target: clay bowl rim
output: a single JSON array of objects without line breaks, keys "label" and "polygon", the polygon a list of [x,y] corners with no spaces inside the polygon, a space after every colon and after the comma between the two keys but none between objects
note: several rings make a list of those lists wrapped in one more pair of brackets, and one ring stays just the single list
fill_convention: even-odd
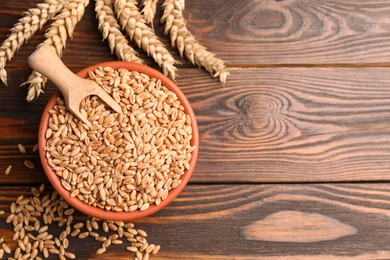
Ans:
[{"label": "clay bowl rim", "polygon": [[175,93],[183,106],[186,113],[190,115],[193,130],[191,144],[197,148],[192,153],[192,157],[189,163],[191,167],[181,177],[182,183],[177,187],[169,191],[167,198],[158,205],[151,205],[147,210],[143,211],[137,210],[133,212],[116,212],[104,210],[85,203],[81,201],[76,197],[70,198],[70,192],[63,188],[60,179],[51,168],[47,162],[44,150],[47,142],[45,135],[48,126],[49,114],[49,110],[53,108],[56,103],[57,98],[62,94],[58,91],[54,93],[49,100],[43,112],[39,128],[38,143],[39,141],[39,155],[45,173],[53,187],[64,200],[70,205],[81,212],[85,214],[99,219],[113,221],[128,221],[144,217],[152,214],[162,209],[178,196],[187,184],[192,175],[196,165],[199,147],[199,135],[197,122],[191,106],[184,94],[177,86],[174,82],[158,71],[150,67],[144,65],[120,61],[114,61],[110,62],[104,62],[87,67],[76,73],[79,77],[86,78],[88,75],[88,71],[93,70],[99,67],[111,67],[115,69],[122,68],[143,73],[147,75],[161,80],[162,84]]}]

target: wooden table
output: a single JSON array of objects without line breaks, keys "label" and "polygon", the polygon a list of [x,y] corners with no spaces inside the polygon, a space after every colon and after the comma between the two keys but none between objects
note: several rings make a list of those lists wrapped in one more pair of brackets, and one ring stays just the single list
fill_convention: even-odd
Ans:
[{"label": "wooden table", "polygon": [[[181,195],[164,210],[152,216],[136,221],[136,225],[146,230],[150,241],[163,246],[156,259],[390,259],[390,2],[382,0],[374,1],[323,1],[289,0],[207,1],[193,0],[186,3],[185,16],[188,20],[188,26],[200,42],[226,61],[231,72],[226,88],[204,71],[190,66],[170,48],[180,62],[177,82],[192,104],[200,127],[200,155],[196,170],[189,184]],[[26,88],[18,88],[31,72],[25,59],[43,39],[42,31],[23,47],[7,66],[10,87],[0,89],[0,172],[10,164],[14,166],[11,175],[0,174],[0,209],[7,209],[19,194],[28,194],[31,188],[48,182],[40,166],[37,154],[30,152],[37,141],[38,125],[43,107],[55,88],[51,83],[37,102],[29,104],[25,101]],[[115,59],[110,53],[107,42],[101,42],[92,0],[63,55],[63,60],[74,72],[92,64]],[[40,1],[14,0],[0,2],[0,41],[4,40],[9,29],[26,9]],[[132,256],[122,246],[111,247],[103,256],[93,255],[98,245],[89,239],[74,244],[73,249],[81,259],[127,259]],[[38,167],[34,170],[26,169],[22,162],[31,159]],[[156,20],[156,32],[169,45],[162,28]],[[20,154],[17,143],[23,143],[29,151],[26,155]],[[0,221],[0,236],[10,226]],[[152,60],[139,51],[147,64],[156,67]]]}]

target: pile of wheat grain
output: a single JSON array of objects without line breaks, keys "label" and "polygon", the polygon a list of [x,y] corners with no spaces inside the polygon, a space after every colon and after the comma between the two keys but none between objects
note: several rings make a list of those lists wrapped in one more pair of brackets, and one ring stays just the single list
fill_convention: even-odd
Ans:
[{"label": "pile of wheat grain", "polygon": [[66,108],[63,100],[59,98],[54,108],[50,112],[49,126],[46,133],[47,145],[45,149],[48,163],[61,179],[62,186],[69,191],[71,197],[75,197],[88,204],[110,211],[125,212],[139,210],[143,211],[153,204],[157,205],[167,198],[169,191],[180,185],[182,176],[189,167],[192,152],[195,148],[190,145],[192,134],[191,120],[175,94],[162,85],[161,81],[140,73],[123,69],[116,70],[108,67],[97,69],[89,74],[90,78],[96,82],[114,98],[122,106],[122,115],[108,109],[97,96],[89,97],[82,102],[80,112],[93,123],[90,128],[74,117]]},{"label": "pile of wheat grain", "polygon": [[[121,221],[101,221],[91,218],[84,221],[75,221],[74,211],[56,192],[50,193],[45,192],[43,183],[39,188],[31,188],[32,195],[28,197],[20,195],[15,202],[11,203],[6,222],[12,225],[14,232],[12,238],[16,243],[16,249],[12,251],[9,243],[0,235],[0,259],[4,259],[8,254],[8,259],[38,259],[47,258],[51,255],[56,255],[60,259],[76,259],[76,252],[72,252],[71,244],[68,238],[72,237],[80,239],[84,239],[88,237],[92,237],[101,244],[95,252],[97,254],[103,254],[110,246],[128,243],[127,250],[136,254],[133,258],[147,260],[151,254],[156,254],[160,249],[160,245],[149,244],[146,238],[147,234],[144,230],[135,228],[133,223],[125,223]],[[52,228],[60,229],[60,232],[52,232]],[[5,214],[5,211],[0,211],[0,215]],[[57,227],[53,227],[54,223]]]}]

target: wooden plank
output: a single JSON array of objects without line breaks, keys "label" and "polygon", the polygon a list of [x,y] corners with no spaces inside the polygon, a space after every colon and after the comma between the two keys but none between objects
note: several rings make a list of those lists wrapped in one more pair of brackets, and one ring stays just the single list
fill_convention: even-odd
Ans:
[{"label": "wooden plank", "polygon": [[[152,216],[136,221],[136,227],[147,230],[149,243],[161,244],[161,253],[152,259],[264,259],[314,259],[388,259],[390,255],[389,247],[390,231],[389,219],[390,215],[390,190],[387,184],[346,184],[342,185],[189,185],[179,197],[166,208]],[[77,253],[79,259],[128,259],[132,255],[124,250],[126,245],[109,247],[107,255],[97,256],[93,253],[100,245],[91,239],[81,240],[71,239],[69,251]],[[21,194],[28,196],[30,186],[21,187],[0,187],[0,208],[4,209]],[[9,214],[4,214],[0,220],[1,235],[11,236],[13,232],[4,232],[10,226],[3,222]],[[54,224],[50,226],[50,232],[57,234],[62,228]],[[78,214],[76,219],[86,219]]]},{"label": "wooden plank", "polygon": [[[333,182],[390,180],[390,146],[389,142],[390,98],[390,85],[389,68],[280,68],[242,69],[233,71],[227,87],[223,88],[203,71],[181,68],[178,83],[192,104],[200,127],[200,157],[192,181],[197,183],[212,182]],[[40,114],[49,95],[44,95],[43,99],[34,104],[24,105],[24,96],[20,88],[2,88],[0,98],[0,134],[0,170],[15,162],[22,167],[15,167],[14,176],[0,176],[0,180],[25,183],[45,180],[44,174],[33,175],[33,180],[29,171],[24,171],[23,161],[27,157],[17,152],[17,142],[31,146],[35,144]],[[11,74],[24,73],[23,70],[13,70]],[[37,155],[31,155],[33,160],[38,163]],[[47,91],[53,91],[53,85]]]},{"label": "wooden plank", "polygon": [[209,84],[208,80],[201,76],[197,77],[187,73],[181,78],[184,91],[190,99],[200,125],[201,143],[199,162],[194,180],[198,181],[259,182],[343,181],[372,180],[389,180],[390,165],[388,161],[390,154],[388,122],[390,115],[390,94],[388,68],[272,68],[270,69],[242,69],[234,71],[227,88],[218,88]]},{"label": "wooden plank", "polygon": [[227,88],[223,89],[210,85],[206,79],[185,74],[181,80],[192,82],[192,87],[185,86],[184,90],[195,109],[201,132],[201,150],[198,168],[199,175],[195,175],[196,181],[210,181],[223,180],[231,182],[243,181],[274,182],[382,180],[389,180],[389,134],[387,121],[390,117],[390,94],[388,68],[278,68],[276,69],[241,69],[233,72]]},{"label": "wooden plank", "polygon": [[[188,27],[200,42],[220,57],[226,60],[229,66],[249,66],[279,64],[347,64],[378,63],[384,65],[389,65],[390,55],[390,22],[388,18],[390,4],[387,0],[369,1],[327,0],[303,1],[293,0],[289,1],[255,0],[236,1],[232,0],[219,0],[217,1],[190,1],[186,3],[185,16],[188,21]],[[84,64],[91,64],[116,59],[109,54],[107,43],[101,43],[101,38],[98,32],[93,7],[94,2],[91,1],[84,18],[76,29],[74,37],[67,45],[67,49],[64,54],[64,62],[71,64],[77,63]],[[33,6],[32,1],[20,0],[14,0],[12,5],[5,1],[0,2],[0,40],[4,39],[10,26],[19,18],[22,11]],[[24,57],[31,53],[37,44],[43,39],[41,33],[17,54],[9,66],[16,66],[25,65]],[[159,11],[155,23],[156,32],[168,46],[169,40],[163,36],[163,28],[158,22],[161,15]],[[183,65],[187,65],[186,61],[179,59]],[[148,64],[153,64],[150,59],[146,59]],[[178,53],[171,49],[176,58]]]}]

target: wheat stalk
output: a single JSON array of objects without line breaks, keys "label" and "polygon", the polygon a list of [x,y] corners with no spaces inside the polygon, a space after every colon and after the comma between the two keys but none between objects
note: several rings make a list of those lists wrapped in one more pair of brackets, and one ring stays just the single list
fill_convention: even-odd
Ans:
[{"label": "wheat stalk", "polygon": [[123,28],[133,41],[153,58],[162,69],[163,73],[175,80],[175,73],[177,69],[174,65],[175,64],[175,60],[155,34],[153,30],[147,25],[140,12],[137,6],[137,0],[115,0],[115,11],[117,15],[119,21]]},{"label": "wheat stalk", "polygon": [[112,7],[112,0],[96,0],[95,6],[96,16],[98,20],[98,27],[102,34],[104,39],[108,38],[109,46],[111,50],[111,53],[115,52],[118,58],[124,61],[139,63],[143,63],[142,59],[137,56],[137,53],[128,43],[125,36],[121,33],[120,27],[115,17]]},{"label": "wheat stalk", "polygon": [[153,29],[153,22],[156,12],[158,0],[142,0],[142,2],[141,3],[143,7],[141,12],[146,22],[147,23],[151,25]]},{"label": "wheat stalk", "polygon": [[186,22],[183,16],[184,0],[165,0],[163,4],[163,15],[161,21],[165,23],[165,33],[170,35],[172,46],[177,48],[179,51],[181,56],[185,55],[186,58],[193,64],[204,67],[213,77],[219,77],[220,81],[225,85],[227,77],[230,73],[228,72],[223,60],[216,57],[197,41],[188,29],[186,25]]},{"label": "wheat stalk", "polygon": [[5,69],[6,62],[11,60],[20,47],[32,37],[36,32],[38,30],[58,13],[62,8],[65,0],[45,0],[45,3],[38,3],[36,7],[27,10],[22,18],[21,17],[11,30],[10,28],[11,33],[3,43],[0,47],[0,78],[3,83],[7,86],[7,73]]},{"label": "wheat stalk", "polygon": [[[62,51],[65,47],[67,39],[72,38],[73,32],[77,24],[81,19],[85,11],[85,7],[89,4],[89,0],[69,0],[69,2],[65,4],[61,12],[54,18],[55,20],[51,25],[48,30],[45,34],[46,40],[41,44],[46,45],[53,46],[57,52],[58,56],[62,56]],[[31,84],[29,86],[28,93],[26,99],[30,102],[36,100],[43,91],[47,79],[42,75],[34,70],[28,79],[29,80],[21,85],[27,84]]]}]

